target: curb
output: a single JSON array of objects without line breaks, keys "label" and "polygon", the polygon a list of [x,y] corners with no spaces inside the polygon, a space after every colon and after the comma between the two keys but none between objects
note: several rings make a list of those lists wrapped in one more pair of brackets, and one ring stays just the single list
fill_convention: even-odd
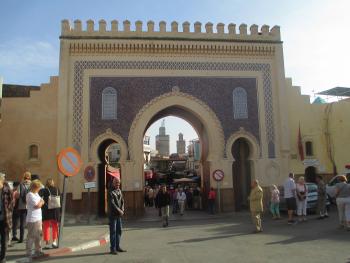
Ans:
[{"label": "curb", "polygon": [[12,263],[26,263],[30,262],[47,258],[60,255],[63,255],[75,252],[86,250],[92,248],[101,246],[107,244],[109,241],[109,234],[106,234],[98,240],[90,241],[76,246],[70,247],[59,248],[52,251],[53,252],[46,253],[43,256],[31,259],[32,258],[26,257],[20,258],[15,260],[7,261],[5,262]]}]

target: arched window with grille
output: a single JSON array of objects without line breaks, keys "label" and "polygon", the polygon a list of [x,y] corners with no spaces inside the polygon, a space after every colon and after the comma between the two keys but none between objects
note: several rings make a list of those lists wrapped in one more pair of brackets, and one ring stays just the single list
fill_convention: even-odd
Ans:
[{"label": "arched window with grille", "polygon": [[102,92],[102,119],[107,120],[117,119],[117,92],[114,88],[110,87],[106,87]]},{"label": "arched window with grille", "polygon": [[247,95],[245,89],[241,88],[242,87],[238,87],[233,90],[233,111],[234,119],[247,119],[248,117]]},{"label": "arched window with grille", "polygon": [[39,152],[38,145],[33,144],[29,146],[29,159],[32,160],[37,160],[39,156]]}]

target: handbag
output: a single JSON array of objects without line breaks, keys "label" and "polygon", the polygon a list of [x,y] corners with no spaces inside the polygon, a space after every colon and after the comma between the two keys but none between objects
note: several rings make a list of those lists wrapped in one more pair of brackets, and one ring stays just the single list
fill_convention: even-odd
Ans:
[{"label": "handbag", "polygon": [[49,188],[46,189],[49,191],[48,204],[48,209],[54,209],[59,208],[61,207],[60,196],[58,195],[52,195],[49,189]]}]

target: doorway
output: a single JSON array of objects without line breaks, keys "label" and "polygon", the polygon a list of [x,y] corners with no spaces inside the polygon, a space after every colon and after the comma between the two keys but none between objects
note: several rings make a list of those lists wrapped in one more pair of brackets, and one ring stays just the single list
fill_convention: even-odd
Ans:
[{"label": "doorway", "polygon": [[251,178],[251,173],[250,162],[248,158],[250,153],[249,146],[247,140],[243,138],[238,138],[234,143],[231,150],[234,160],[235,160],[232,165],[232,171],[234,191],[234,196],[235,210],[238,211],[248,208],[248,198],[250,190]]},{"label": "doorway", "polygon": [[316,168],[312,166],[310,166],[305,169],[305,178],[306,182],[315,183],[316,183],[316,177],[317,175]]},{"label": "doorway", "polygon": [[120,161],[120,155],[121,153],[119,144],[115,140],[111,139],[106,139],[99,145],[98,150],[98,154],[100,161],[98,165],[98,190],[97,197],[98,206],[97,204],[98,210],[98,215],[102,217],[106,216],[107,212],[107,193],[111,180],[111,176],[107,176],[107,167],[112,166],[116,168],[120,168],[119,159]]}]

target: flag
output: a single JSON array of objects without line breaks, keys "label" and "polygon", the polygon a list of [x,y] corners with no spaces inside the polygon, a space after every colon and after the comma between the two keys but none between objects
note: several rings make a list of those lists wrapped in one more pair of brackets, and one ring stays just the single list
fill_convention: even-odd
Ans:
[{"label": "flag", "polygon": [[304,152],[302,140],[301,136],[300,123],[299,124],[298,140],[298,149],[301,161],[305,160],[304,159]]},{"label": "flag", "polygon": [[107,169],[107,175],[120,179],[120,170],[117,168],[111,167],[113,166],[108,165],[106,171]]}]

